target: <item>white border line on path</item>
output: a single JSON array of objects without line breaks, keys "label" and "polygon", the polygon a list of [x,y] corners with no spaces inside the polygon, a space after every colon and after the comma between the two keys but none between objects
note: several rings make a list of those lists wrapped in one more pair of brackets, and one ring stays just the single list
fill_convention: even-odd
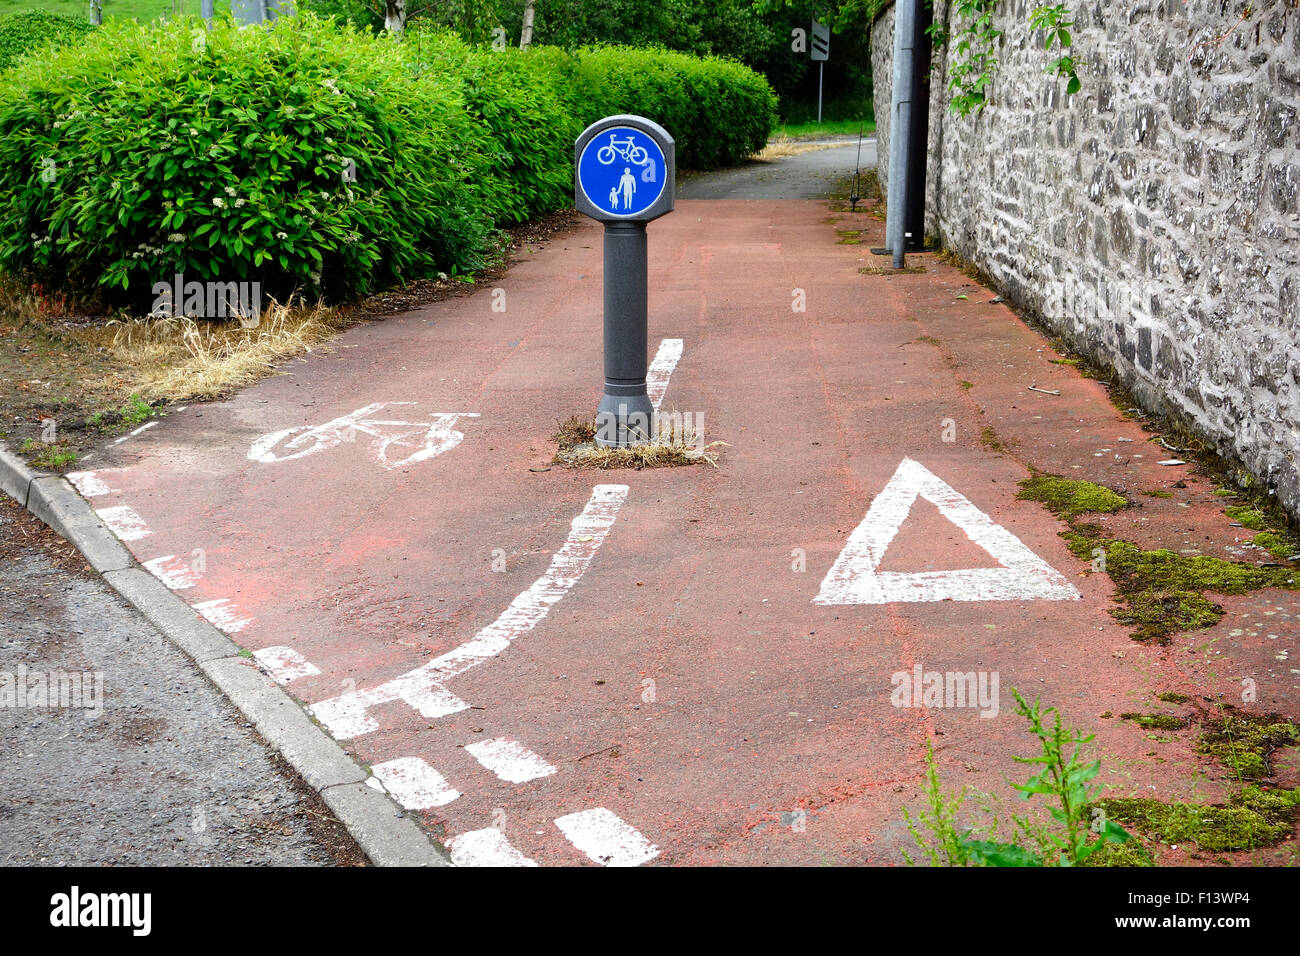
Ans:
[{"label": "white border line on path", "polygon": [[574,518],[565,544],[553,557],[549,568],[530,588],[521,593],[499,617],[470,640],[418,668],[369,689],[356,691],[314,704],[308,710],[339,740],[347,740],[379,729],[379,724],[367,711],[380,704],[403,700],[426,718],[433,719],[466,709],[469,705],[445,689],[444,682],[505,651],[514,640],[533,629],[582,576],[600,548],[629,492],[628,485],[597,485],[582,512]]}]

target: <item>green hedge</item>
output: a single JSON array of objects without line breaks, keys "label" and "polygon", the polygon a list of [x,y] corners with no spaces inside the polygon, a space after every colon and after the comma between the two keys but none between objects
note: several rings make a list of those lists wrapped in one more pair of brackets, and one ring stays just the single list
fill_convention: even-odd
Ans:
[{"label": "green hedge", "polygon": [[736,62],[716,57],[701,58],[665,50],[618,47],[584,48],[574,54],[572,91],[581,92],[582,99],[572,106],[587,123],[614,113],[632,113],[650,118],[668,130],[676,141],[678,166],[690,169],[706,169],[739,163],[744,157],[762,149],[776,120],[776,97],[764,77]]},{"label": "green hedge", "polygon": [[94,29],[85,19],[54,13],[33,10],[27,12],[0,16],[0,70],[6,69],[22,55],[29,52],[41,52],[52,46],[60,46],[82,37]]},{"label": "green hedge", "polygon": [[182,272],[188,280],[260,282],[265,293],[282,297],[294,289],[337,299],[442,272],[454,274],[477,270],[494,248],[497,227],[571,204],[573,140],[587,123],[609,113],[636,111],[661,123],[679,139],[678,165],[699,168],[735,161],[763,145],[774,118],[774,98],[764,79],[732,62],[633,49],[503,51],[470,48],[450,36],[413,32],[400,42],[306,14],[264,28],[240,29],[226,19],[207,31],[194,19],[157,24],[112,23],[80,44],[24,60],[0,77],[0,268],[76,295],[144,308],[152,302],[152,286]]}]

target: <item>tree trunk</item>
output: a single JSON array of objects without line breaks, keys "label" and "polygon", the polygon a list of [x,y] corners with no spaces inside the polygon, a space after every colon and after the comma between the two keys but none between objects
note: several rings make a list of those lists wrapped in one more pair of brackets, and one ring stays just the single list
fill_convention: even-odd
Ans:
[{"label": "tree trunk", "polygon": [[89,20],[92,25],[97,26],[102,25],[102,9],[101,0],[90,0],[89,11]]},{"label": "tree trunk", "polygon": [[535,0],[526,0],[523,16],[520,44],[520,49],[525,50],[529,48],[532,42],[535,13]]},{"label": "tree trunk", "polygon": [[385,30],[396,36],[401,36],[404,30],[407,15],[406,8],[406,0],[386,0]]}]

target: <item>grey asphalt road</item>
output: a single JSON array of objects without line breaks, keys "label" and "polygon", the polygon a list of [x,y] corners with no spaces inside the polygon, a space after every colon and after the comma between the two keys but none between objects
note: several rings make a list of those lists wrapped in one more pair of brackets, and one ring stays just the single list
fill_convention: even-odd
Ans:
[{"label": "grey asphalt road", "polygon": [[[4,495],[0,499],[0,865],[362,865],[366,858],[320,800],[180,651],[128,606],[89,569],[73,549]],[[65,689],[62,704],[79,703],[81,707],[43,705],[30,697],[45,676],[59,672],[75,677],[84,695],[76,702]],[[11,686],[25,668],[27,699],[20,707]],[[102,676],[102,712],[96,714],[95,675]]]},{"label": "grey asphalt road", "polygon": [[678,181],[677,199],[825,199],[837,184],[853,173],[857,162],[862,170],[874,168],[877,162],[875,137],[862,139],[860,159],[857,137],[817,141],[817,145],[835,143],[843,144],[821,149],[816,149],[768,162],[752,161],[738,167],[691,175]]}]

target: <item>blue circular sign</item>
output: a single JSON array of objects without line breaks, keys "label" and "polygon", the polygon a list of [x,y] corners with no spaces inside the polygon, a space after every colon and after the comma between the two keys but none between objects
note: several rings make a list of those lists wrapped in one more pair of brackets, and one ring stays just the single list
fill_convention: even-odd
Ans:
[{"label": "blue circular sign", "polygon": [[606,127],[590,140],[583,149],[577,165],[578,183],[588,201],[609,216],[616,218],[634,218],[649,209],[664,192],[666,177],[666,164],[663,152],[656,140],[641,130],[627,126]]}]

